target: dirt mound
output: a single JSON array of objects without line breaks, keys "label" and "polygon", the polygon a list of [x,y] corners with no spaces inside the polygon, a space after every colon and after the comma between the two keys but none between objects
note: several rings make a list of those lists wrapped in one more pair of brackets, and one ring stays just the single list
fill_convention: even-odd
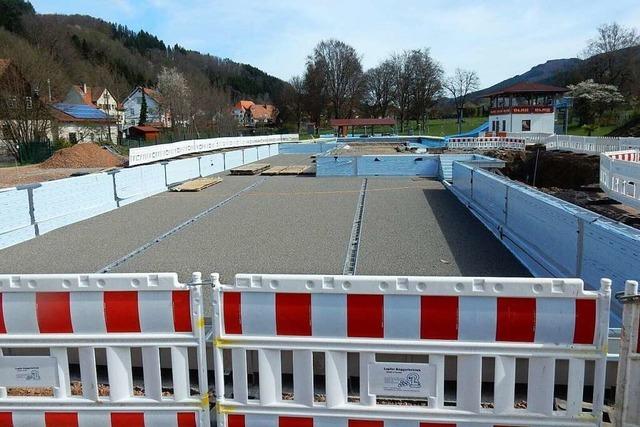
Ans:
[{"label": "dirt mound", "polygon": [[95,144],[91,143],[82,143],[56,151],[52,157],[48,159],[39,166],[42,168],[48,169],[61,168],[103,168],[123,166],[127,160],[123,157],[115,155]]}]

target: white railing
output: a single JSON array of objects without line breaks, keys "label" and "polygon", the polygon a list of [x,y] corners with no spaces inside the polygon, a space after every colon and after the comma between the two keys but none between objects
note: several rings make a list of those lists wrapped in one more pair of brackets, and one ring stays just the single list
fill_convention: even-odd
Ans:
[{"label": "white railing", "polygon": [[[547,133],[525,132],[500,132],[500,134],[504,135],[508,138],[513,138],[524,139],[527,143],[536,144],[544,143],[551,134]],[[493,136],[496,132],[485,132],[480,134],[482,136]]]},{"label": "white railing", "polygon": [[[280,275],[237,275],[235,285],[214,288],[215,371],[219,426],[284,425],[288,426],[335,425],[418,425],[418,421],[461,425],[578,426],[600,426],[602,420],[610,292],[610,281],[604,279],[600,291],[584,291],[581,279],[547,279]],[[566,409],[554,409],[556,362],[569,360]],[[528,365],[526,408],[516,409],[517,364]],[[450,359],[457,362],[455,405],[445,403],[445,373]],[[487,406],[481,396],[483,374],[488,362],[495,366],[493,402]],[[283,365],[287,359],[293,368],[293,394],[283,400]],[[349,366],[353,361],[358,366],[359,390],[355,396],[349,395]],[[257,359],[259,389],[249,391],[248,363]],[[594,395],[584,396],[585,372],[594,377]],[[412,355],[414,363],[389,362],[389,355]],[[592,412],[583,411],[584,398],[594,403]],[[323,374],[324,390],[314,382]],[[231,376],[224,375],[224,367],[231,366]]]},{"label": "white railing", "polygon": [[615,427],[635,427],[640,426],[640,383],[640,377],[640,295],[637,281],[627,281],[623,299],[624,307],[622,336],[617,376]]},{"label": "white railing", "polygon": [[447,148],[452,149],[478,149],[482,150],[493,149],[500,149],[523,150],[525,149],[526,143],[524,139],[516,138],[490,137],[482,137],[480,138],[452,138],[447,141]]},{"label": "white railing", "polygon": [[593,137],[569,135],[550,135],[544,142],[548,149],[566,150],[571,151],[590,154],[597,154],[610,151],[622,150],[632,148],[640,148],[640,138],[608,137]]},{"label": "white railing", "polygon": [[[99,426],[160,425],[209,427],[209,414],[202,290],[198,285],[190,288],[178,282],[176,273],[156,274],[52,275],[0,275],[0,410],[0,426]],[[135,353],[141,360],[145,387],[135,389],[131,363]],[[171,369],[171,394],[167,393],[166,379],[161,372],[161,358]],[[70,370],[70,363],[79,364],[80,378],[75,382]],[[105,357],[107,366],[106,379],[100,375],[96,365],[103,364]],[[193,387],[190,381],[190,368],[197,373],[198,381]],[[194,282],[200,282],[200,275],[194,274]],[[40,390],[41,397],[29,395]],[[190,354],[195,361],[190,365]]]},{"label": "white railing", "polygon": [[129,165],[132,166],[164,160],[188,154],[195,153],[232,148],[252,146],[285,142],[297,141],[299,138],[298,134],[283,134],[281,135],[237,137],[229,137],[189,140],[167,144],[163,144],[145,147],[133,148],[129,150]]},{"label": "white railing", "polygon": [[620,151],[613,151],[600,154],[600,186],[605,193],[611,198],[636,209],[640,210],[640,150],[622,150]]}]

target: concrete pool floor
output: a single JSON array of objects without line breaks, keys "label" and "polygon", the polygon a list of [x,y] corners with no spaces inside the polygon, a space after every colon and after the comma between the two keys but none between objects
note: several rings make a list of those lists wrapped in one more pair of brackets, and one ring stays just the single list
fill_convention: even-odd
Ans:
[{"label": "concrete pool floor", "polygon": [[[203,211],[244,190],[230,201],[202,218],[114,268],[111,272],[177,272],[182,280],[188,280],[192,271],[221,273],[222,282],[230,282],[236,273],[283,273],[342,274],[362,182],[362,177],[330,178],[275,176],[230,176],[223,172],[224,182],[197,193],[163,193],[93,218],[56,230],[32,240],[0,251],[0,273],[94,273]],[[356,274],[403,275],[530,276],[528,272],[476,218],[438,181],[407,177],[395,178],[369,178],[365,200],[360,249],[357,260]],[[309,164],[312,160],[306,155],[279,155],[259,162],[273,165]]]}]

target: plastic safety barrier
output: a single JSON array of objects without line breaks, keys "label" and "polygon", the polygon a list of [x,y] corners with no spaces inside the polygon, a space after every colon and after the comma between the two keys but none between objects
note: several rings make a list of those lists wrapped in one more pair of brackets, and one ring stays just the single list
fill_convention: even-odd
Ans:
[{"label": "plastic safety barrier", "polygon": [[0,225],[0,249],[4,248],[28,239],[35,237],[35,227],[32,220],[32,212],[30,206],[30,190],[26,189],[8,188],[10,189],[0,189],[0,217],[2,221]]},{"label": "plastic safety barrier", "polygon": [[640,210],[640,151],[636,150],[624,150],[620,151],[602,153],[600,156],[600,186],[607,194],[611,198],[636,209]]},{"label": "plastic safety barrier", "polygon": [[[600,426],[603,405],[610,294],[610,281],[604,279],[600,291],[585,291],[581,279],[560,279],[287,275],[239,275],[234,284],[214,287],[215,372],[219,426],[237,427],[242,426],[423,426],[446,425],[471,426],[507,425],[530,426]],[[555,367],[559,360],[568,360],[567,409],[554,409]],[[516,365],[528,364],[526,409],[515,409]],[[483,368],[490,359],[495,366],[494,399],[492,406],[482,405]],[[445,370],[449,359],[456,358],[457,372],[455,404],[446,402]],[[593,412],[586,413],[582,408],[585,373],[591,365],[594,381]],[[283,361],[286,353],[292,355],[293,393],[283,399]],[[357,354],[359,389],[353,396],[349,389],[349,354]],[[250,391],[248,379],[249,352],[257,353],[258,389]],[[410,355],[422,360],[418,363],[388,362],[390,354]],[[231,366],[231,375],[224,375],[225,367]],[[381,403],[380,398],[391,399],[391,403]],[[323,372],[324,381],[317,382]]]},{"label": "plastic safety barrier", "polygon": [[583,153],[592,154],[635,148],[640,148],[640,138],[626,137],[593,137],[569,135],[551,135],[544,140],[547,149],[553,149],[566,150]]},{"label": "plastic safety barrier", "polygon": [[450,149],[501,149],[524,150],[526,146],[526,142],[525,139],[519,138],[485,137],[481,137],[477,138],[452,138],[447,141],[447,147]]},{"label": "plastic safety barrier", "polygon": [[617,427],[635,427],[640,426],[640,383],[640,375],[640,295],[637,281],[627,281],[623,298],[625,305],[623,315],[623,327],[621,336],[620,359],[618,366],[616,394],[616,405],[617,411],[615,419]]},{"label": "plastic safety barrier", "polygon": [[[209,425],[209,414],[202,290],[179,283],[176,274],[30,275],[0,275],[0,421],[0,425],[20,427],[59,426],[167,426],[188,427]],[[170,352],[171,384],[172,394],[166,393],[160,361],[165,348]],[[144,386],[134,382],[131,362],[135,354],[141,357]],[[106,357],[108,389],[101,385],[104,375],[97,367],[96,358]],[[19,391],[50,390],[42,396],[29,396],[12,393],[9,387],[20,387]],[[72,384],[75,374],[70,368],[71,357],[78,359],[80,388]],[[197,373],[196,393],[190,381],[190,368]],[[189,360],[190,350],[196,361],[191,367]],[[195,273],[194,282],[199,282],[201,277]]]}]

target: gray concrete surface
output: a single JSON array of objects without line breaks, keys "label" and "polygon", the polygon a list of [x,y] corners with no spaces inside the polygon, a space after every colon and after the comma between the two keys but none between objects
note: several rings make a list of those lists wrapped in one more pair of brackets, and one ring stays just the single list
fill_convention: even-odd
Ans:
[{"label": "gray concrete surface", "polygon": [[370,178],[368,182],[361,241],[356,274],[389,275],[454,275],[477,276],[512,276],[529,277],[529,273],[493,235],[438,181],[419,178]]}]

